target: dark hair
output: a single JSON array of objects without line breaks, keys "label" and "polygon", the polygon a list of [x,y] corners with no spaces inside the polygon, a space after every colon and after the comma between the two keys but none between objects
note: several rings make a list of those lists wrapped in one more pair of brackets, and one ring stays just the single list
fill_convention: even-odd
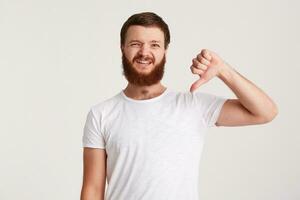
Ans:
[{"label": "dark hair", "polygon": [[170,34],[168,26],[163,20],[161,17],[156,14],[152,12],[141,12],[143,13],[138,13],[133,15],[129,17],[125,23],[123,25],[121,29],[120,36],[121,41],[121,45],[124,45],[127,31],[130,26],[135,25],[139,25],[147,27],[157,27],[161,29],[163,31],[164,35],[164,46],[166,50],[170,42]]}]

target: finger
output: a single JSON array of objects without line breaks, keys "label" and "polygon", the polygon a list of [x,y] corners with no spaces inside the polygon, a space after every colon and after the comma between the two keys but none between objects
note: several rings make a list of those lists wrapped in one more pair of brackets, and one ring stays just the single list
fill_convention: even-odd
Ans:
[{"label": "finger", "polygon": [[196,59],[198,58],[194,58],[192,61],[192,64],[195,66],[199,65],[201,63]]},{"label": "finger", "polygon": [[204,72],[205,74],[205,71],[201,69],[199,69],[193,66],[191,66],[190,69],[193,74],[197,74],[202,75]]},{"label": "finger", "polygon": [[192,84],[190,88],[190,92],[193,92],[202,85],[207,82],[207,80],[203,78],[201,78],[199,79]]},{"label": "finger", "polygon": [[206,59],[209,61],[212,59],[210,52],[206,49],[204,49],[201,51],[201,55]]},{"label": "finger", "polygon": [[205,65],[201,63],[195,58],[193,60],[193,65],[191,65],[197,68],[202,70],[206,70],[208,67]]},{"label": "finger", "polygon": [[197,57],[198,62],[199,62],[205,65],[209,65],[210,63],[210,61],[202,56],[200,53]]},{"label": "finger", "polygon": [[191,65],[194,67],[198,69],[200,69],[206,71],[208,67],[208,66],[201,64],[197,64],[199,65],[194,66],[196,65]]},{"label": "finger", "polygon": [[205,71],[206,69],[207,71],[208,66],[203,64],[199,64],[197,67],[197,68]]}]

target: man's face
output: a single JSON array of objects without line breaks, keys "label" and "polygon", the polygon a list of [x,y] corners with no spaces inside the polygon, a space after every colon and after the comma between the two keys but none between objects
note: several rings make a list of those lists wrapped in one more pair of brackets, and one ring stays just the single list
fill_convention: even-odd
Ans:
[{"label": "man's face", "polygon": [[123,46],[121,46],[122,53],[123,73],[128,81],[134,85],[143,86],[147,86],[152,85],[158,82],[162,79],[164,72],[164,67],[166,60],[166,53],[167,51],[164,47],[164,34],[159,28],[155,27],[146,27],[135,25],[129,27],[126,34],[126,38]]}]

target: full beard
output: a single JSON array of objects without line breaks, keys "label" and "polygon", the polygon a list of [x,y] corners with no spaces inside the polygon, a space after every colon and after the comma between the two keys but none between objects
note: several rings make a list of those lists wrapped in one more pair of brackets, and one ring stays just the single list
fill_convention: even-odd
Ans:
[{"label": "full beard", "polygon": [[[146,74],[140,73],[134,68],[130,62],[122,52],[123,75],[125,76],[129,83],[139,86],[149,86],[157,83],[163,78],[164,72],[164,67],[166,62],[165,53],[162,60],[162,61],[156,65],[154,67],[150,72]],[[136,58],[133,59],[133,60],[134,61]]]}]

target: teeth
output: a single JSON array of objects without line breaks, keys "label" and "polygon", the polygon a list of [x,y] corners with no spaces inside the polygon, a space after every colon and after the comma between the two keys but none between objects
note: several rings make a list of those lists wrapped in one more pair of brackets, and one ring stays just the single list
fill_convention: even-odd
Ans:
[{"label": "teeth", "polygon": [[145,64],[150,64],[150,62],[149,61],[141,60],[137,60],[138,63]]}]

